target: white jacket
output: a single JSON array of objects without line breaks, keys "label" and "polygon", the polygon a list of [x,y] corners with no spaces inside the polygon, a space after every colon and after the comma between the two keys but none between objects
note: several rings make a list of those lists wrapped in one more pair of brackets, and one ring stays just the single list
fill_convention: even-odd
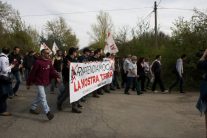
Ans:
[{"label": "white jacket", "polygon": [[9,64],[9,59],[7,55],[3,53],[1,53],[0,56],[0,75],[8,76],[11,71],[11,66]]}]

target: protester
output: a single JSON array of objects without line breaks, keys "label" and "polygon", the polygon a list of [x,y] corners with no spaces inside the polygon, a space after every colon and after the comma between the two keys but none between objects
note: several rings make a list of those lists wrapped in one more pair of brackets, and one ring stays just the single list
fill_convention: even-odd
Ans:
[{"label": "protester", "polygon": [[154,76],[154,81],[152,86],[152,90],[155,94],[157,91],[155,91],[156,85],[158,83],[162,92],[165,93],[169,92],[166,90],[165,89],[164,84],[163,86],[163,82],[161,78],[161,56],[159,55],[157,55],[156,58],[151,67],[151,70]]},{"label": "protester", "polygon": [[47,116],[48,119],[50,120],[54,118],[54,114],[52,113],[51,112],[47,102],[45,90],[48,85],[50,84],[51,78],[56,78],[58,82],[60,82],[60,78],[58,74],[55,70],[53,66],[52,67],[52,62],[49,57],[49,53],[50,53],[48,49],[43,49],[41,52],[41,57],[35,61],[35,63],[33,66],[28,78],[27,83],[28,89],[30,88],[29,86],[33,84],[35,84],[37,88],[37,95],[35,99],[32,103],[31,107],[30,112],[34,114],[39,114],[38,108],[38,104],[41,104],[43,108],[44,112]]},{"label": "protester", "polygon": [[15,65],[13,64],[10,65],[9,62],[8,53],[9,55],[9,49],[7,48],[2,48],[2,53],[0,55],[0,115],[3,116],[9,116],[13,115],[9,112],[7,112],[7,100],[8,96],[12,91],[12,86],[11,86],[12,84],[10,76],[11,70]]},{"label": "protester", "polygon": [[[94,55],[91,60],[91,61],[95,61],[93,62],[98,61],[103,61],[103,58],[101,56],[101,49],[97,49],[94,51]],[[98,95],[103,95],[102,88],[99,88],[93,92],[93,97],[97,98],[101,97]]]},{"label": "protester", "polygon": [[137,58],[136,56],[132,56],[131,59],[131,60],[132,61],[128,62],[127,73],[127,78],[126,85],[124,93],[127,94],[131,94],[128,92],[131,85],[132,84],[133,84],[133,88],[134,86],[136,91],[137,91],[137,95],[143,94],[140,92],[140,86],[137,80],[138,77],[137,72],[137,66],[136,61],[137,63]]},{"label": "protester", "polygon": [[13,95],[16,96],[18,95],[16,94],[19,88],[21,82],[20,81],[20,75],[21,61],[21,57],[19,53],[20,52],[20,48],[19,47],[15,47],[13,50],[13,51],[9,56],[9,60],[10,64],[15,64],[15,66],[16,67],[12,68],[12,73],[14,76],[16,80],[16,82],[13,88]]},{"label": "protester", "polygon": [[[78,57],[78,62],[82,63],[86,63],[90,61],[90,54],[91,52],[89,48],[84,48],[83,51],[83,55]],[[82,102],[86,102],[86,97],[88,96],[85,96],[82,98],[81,99]]]},{"label": "protester", "polygon": [[24,57],[23,62],[23,66],[25,70],[24,74],[25,78],[26,81],[28,78],[28,76],[35,61],[34,55],[34,51],[31,51]]},{"label": "protester", "polygon": [[207,49],[206,49],[199,61],[198,65],[198,69],[202,70],[204,73],[202,77],[202,79],[200,85],[200,95],[196,106],[197,108],[201,113],[201,114],[203,113],[205,114],[205,118],[206,132],[206,138],[207,136]]},{"label": "protester", "polygon": [[145,59],[144,66],[145,78],[146,82],[147,80],[146,85],[146,89],[150,89],[150,87],[149,87],[151,75],[150,70],[150,64],[148,59],[146,58]]},{"label": "protester", "polygon": [[126,84],[128,71],[129,64],[131,63],[131,55],[128,55],[127,58],[126,57],[123,63],[124,77],[123,75],[122,85],[121,83],[122,87],[123,88],[124,88],[124,84]]},{"label": "protester", "polygon": [[[69,86],[69,74],[70,64],[71,62],[75,62],[79,61],[77,59],[77,50],[79,49],[72,47],[71,47],[68,52],[68,55],[63,59],[63,63],[62,74],[64,86],[64,91],[60,93],[60,95],[58,97],[57,104],[57,108],[58,110],[62,110],[62,105],[65,100],[69,97],[69,92],[70,94],[69,89],[70,89]],[[72,112],[75,113],[82,113],[80,112],[82,111],[77,108],[82,108],[82,104],[81,106],[78,100],[77,102],[73,102],[72,105]]]},{"label": "protester", "polygon": [[[57,50],[56,53],[55,57],[53,59],[53,65],[54,69],[58,72],[59,75],[60,73],[60,78],[62,81],[62,74],[61,76],[62,66],[63,59],[62,55],[62,51],[61,50]],[[52,79],[50,89],[51,94],[54,94],[55,87],[57,87],[57,83],[55,79]]]},{"label": "protester", "polygon": [[146,77],[145,72],[144,66],[145,58],[141,57],[142,58],[139,58],[137,65],[137,74],[139,75],[139,79],[141,83],[141,91],[146,91],[145,88],[145,75]]},{"label": "protester", "polygon": [[176,81],[170,86],[169,91],[170,93],[174,87],[179,83],[179,89],[180,93],[184,93],[183,88],[183,71],[184,73],[183,67],[183,63],[186,57],[186,56],[184,53],[178,60],[177,58],[176,65],[173,70],[173,72],[176,76]]}]

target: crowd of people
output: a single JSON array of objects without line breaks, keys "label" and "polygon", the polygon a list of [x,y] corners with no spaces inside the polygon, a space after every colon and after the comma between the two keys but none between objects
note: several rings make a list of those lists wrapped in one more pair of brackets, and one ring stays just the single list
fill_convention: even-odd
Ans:
[{"label": "crowd of people", "polygon": [[[112,83],[104,86],[98,89],[91,93],[92,97],[98,98],[105,93],[109,93],[114,90],[123,88],[124,94],[128,95],[131,93],[130,90],[135,91],[137,95],[140,95],[147,91],[151,89],[155,93],[159,92],[156,89],[156,85],[159,84],[162,93],[166,93],[171,92],[174,87],[179,83],[179,87],[180,93],[184,93],[183,88],[183,63],[187,55],[183,55],[177,59],[174,72],[177,78],[175,82],[168,89],[164,86],[161,75],[162,72],[161,55],[157,55],[154,61],[150,64],[148,59],[143,57],[137,58],[137,56],[133,56],[129,55],[125,57],[121,58],[109,53],[103,54],[103,51],[100,49],[92,50],[88,48],[84,48],[81,53],[77,48],[71,47],[65,55],[61,50],[57,50],[56,54],[52,57],[49,50],[45,49],[41,50],[40,54],[33,51],[29,51],[24,57],[20,54],[21,52],[19,47],[15,47],[12,52],[7,48],[2,48],[0,56],[0,115],[5,116],[11,116],[11,113],[7,111],[7,99],[10,98],[11,99],[18,95],[18,92],[21,81],[26,81],[27,89],[30,89],[30,85],[35,85],[37,90],[36,97],[31,104],[30,113],[35,114],[39,114],[40,110],[39,105],[41,105],[45,114],[49,120],[53,119],[54,115],[51,111],[48,105],[46,95],[46,89],[49,85],[51,93],[55,93],[55,88],[58,87],[59,91],[57,99],[57,108],[60,112],[63,108],[63,104],[69,96],[69,67],[71,62],[79,62],[81,63],[99,61],[111,61],[113,66],[113,76]],[[77,113],[82,113],[81,108],[83,108],[80,102],[86,102],[89,96],[87,95],[78,101],[72,103],[72,112]]]}]

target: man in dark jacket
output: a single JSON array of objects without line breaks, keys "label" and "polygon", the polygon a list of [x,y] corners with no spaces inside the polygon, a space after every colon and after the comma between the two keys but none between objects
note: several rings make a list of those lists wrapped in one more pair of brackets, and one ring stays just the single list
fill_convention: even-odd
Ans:
[{"label": "man in dark jacket", "polygon": [[33,65],[35,61],[34,55],[34,51],[30,51],[28,54],[28,55],[25,56],[23,60],[23,66],[25,69],[25,73],[24,71],[25,75],[25,80],[29,79],[28,78],[29,72],[30,72]]},{"label": "man in dark jacket", "polygon": [[20,52],[20,48],[19,47],[15,47],[13,52],[9,55],[9,60],[10,64],[15,64],[15,66],[12,70],[12,74],[13,74],[16,80],[16,83],[14,87],[13,88],[13,92],[14,96],[17,96],[17,94],[16,94],[19,88],[20,82],[21,84],[20,79],[20,73],[21,61],[21,57],[19,53]]},{"label": "man in dark jacket", "polygon": [[157,82],[160,86],[160,88],[163,93],[167,93],[169,91],[165,90],[164,84],[163,86],[163,82],[161,78],[161,57],[162,56],[158,55],[157,54],[156,59],[153,63],[151,69],[151,70],[154,76],[154,81],[152,86],[152,90],[155,94],[157,91],[155,91],[156,86]]},{"label": "man in dark jacket", "polygon": [[[62,105],[65,100],[69,97],[69,71],[70,63],[73,62],[77,62],[77,50],[79,49],[72,47],[71,47],[68,52],[68,55],[63,59],[63,63],[62,74],[64,86],[65,87],[63,93],[62,91],[58,97],[57,106],[58,111],[59,110],[62,110]],[[79,108],[83,107],[79,104],[78,100],[77,102],[73,102],[72,105],[72,112],[77,113],[81,113],[81,111],[77,108]]]}]

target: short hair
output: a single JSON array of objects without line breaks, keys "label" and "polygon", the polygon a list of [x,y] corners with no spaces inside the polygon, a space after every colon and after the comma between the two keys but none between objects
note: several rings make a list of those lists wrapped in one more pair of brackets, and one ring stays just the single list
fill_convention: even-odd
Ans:
[{"label": "short hair", "polygon": [[186,57],[186,54],[182,54],[181,57],[182,59]]},{"label": "short hair", "polygon": [[108,51],[106,54],[106,57],[109,57],[111,55]]},{"label": "short hair", "polygon": [[75,52],[77,52],[78,48],[72,47],[70,49],[69,47],[68,54],[71,55]]},{"label": "short hair", "polygon": [[3,46],[2,51],[4,54],[9,54],[10,50],[9,48],[5,47],[4,48]]},{"label": "short hair", "polygon": [[49,49],[42,49],[41,51],[41,55],[47,50]]},{"label": "short hair", "polygon": [[20,48],[16,46],[16,48],[15,46],[13,50],[20,49]]},{"label": "short hair", "polygon": [[157,59],[162,55],[157,55],[156,58]]},{"label": "short hair", "polygon": [[97,53],[101,52],[101,49],[99,48],[94,51],[94,55],[99,54]]}]

